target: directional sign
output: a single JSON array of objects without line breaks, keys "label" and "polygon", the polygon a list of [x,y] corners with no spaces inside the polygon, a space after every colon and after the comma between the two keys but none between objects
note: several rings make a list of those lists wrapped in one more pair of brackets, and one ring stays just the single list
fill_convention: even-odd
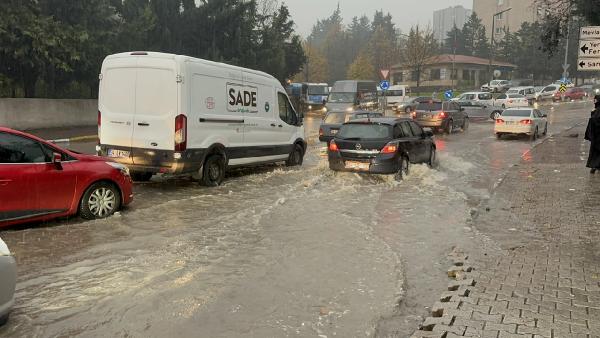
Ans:
[{"label": "directional sign", "polygon": [[580,33],[580,38],[581,40],[600,39],[600,26],[589,26],[587,27],[582,27]]},{"label": "directional sign", "polygon": [[578,62],[578,70],[581,71],[600,71],[600,58],[579,58]]},{"label": "directional sign", "polygon": [[390,86],[389,81],[388,81],[385,80],[380,82],[380,87],[383,91],[387,91],[388,90]]},{"label": "directional sign", "polygon": [[562,83],[559,88],[559,90],[562,94],[563,93],[567,91],[567,85],[564,83]]},{"label": "directional sign", "polygon": [[581,40],[579,44],[579,56],[582,57],[600,57],[600,38],[597,40]]},{"label": "directional sign", "polygon": [[582,27],[580,33],[578,66],[578,71],[596,71],[600,70],[600,26],[592,26],[588,27]]},{"label": "directional sign", "polygon": [[448,90],[446,91],[445,91],[444,95],[446,99],[452,99],[454,95],[452,90]]},{"label": "directional sign", "polygon": [[382,77],[384,80],[388,78],[390,71],[389,69],[381,69],[380,72],[382,76]]}]

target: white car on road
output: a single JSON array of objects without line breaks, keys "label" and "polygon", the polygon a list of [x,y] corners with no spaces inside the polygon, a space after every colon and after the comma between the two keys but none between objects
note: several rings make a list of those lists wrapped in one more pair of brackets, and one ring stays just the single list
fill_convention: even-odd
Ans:
[{"label": "white car on road", "polygon": [[501,94],[496,98],[494,102],[494,106],[499,107],[505,108],[520,107],[529,107],[529,102],[528,98],[523,95],[519,94]]},{"label": "white car on road", "polygon": [[495,93],[504,92],[510,88],[511,86],[510,82],[506,80],[494,80],[481,86],[481,91],[487,92],[491,92]]},{"label": "white car on road", "polygon": [[0,238],[0,326],[7,322],[9,314],[14,302],[14,294],[16,282],[16,265],[15,260],[5,243]]},{"label": "white car on road", "polygon": [[510,108],[503,111],[501,115],[496,118],[494,131],[498,139],[504,135],[509,134],[528,135],[532,140],[536,140],[540,134],[546,135],[548,127],[547,115],[537,109],[531,108]]},{"label": "white car on road", "polygon": [[521,87],[514,87],[509,89],[506,93],[507,94],[519,94],[523,95],[528,99],[530,104],[532,104],[536,99],[536,94],[537,92],[534,86],[523,86]]},{"label": "white car on road", "polygon": [[470,102],[474,105],[479,105],[484,107],[488,107],[493,105],[494,100],[492,94],[488,92],[466,92],[457,97],[452,99],[452,101],[466,102]]}]

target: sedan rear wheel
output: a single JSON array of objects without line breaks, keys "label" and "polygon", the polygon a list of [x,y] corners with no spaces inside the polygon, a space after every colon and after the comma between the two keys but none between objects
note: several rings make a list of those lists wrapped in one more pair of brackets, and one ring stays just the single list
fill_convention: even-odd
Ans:
[{"label": "sedan rear wheel", "polygon": [[400,167],[394,178],[395,178],[396,181],[402,181],[409,173],[409,162],[407,158],[403,156],[400,161],[399,167]]},{"label": "sedan rear wheel", "polygon": [[447,134],[451,134],[454,128],[453,124],[453,120],[449,120],[447,124],[446,131]]},{"label": "sedan rear wheel", "polygon": [[462,129],[463,131],[467,131],[469,127],[469,118],[465,118],[463,124]]},{"label": "sedan rear wheel", "polygon": [[547,135],[548,125],[547,123],[546,123],[543,134],[545,137]]},{"label": "sedan rear wheel", "polygon": [[121,202],[121,197],[119,189],[114,184],[106,182],[98,182],[93,184],[86,190],[80,203],[80,207],[79,209],[81,217],[87,219],[97,219],[109,217],[119,209]]},{"label": "sedan rear wheel", "polygon": [[434,168],[436,165],[437,159],[436,148],[434,147],[432,147],[430,152],[430,156],[428,164],[430,168]]},{"label": "sedan rear wheel", "polygon": [[538,128],[536,127],[533,133],[530,137],[531,140],[533,141],[537,140],[538,136]]}]

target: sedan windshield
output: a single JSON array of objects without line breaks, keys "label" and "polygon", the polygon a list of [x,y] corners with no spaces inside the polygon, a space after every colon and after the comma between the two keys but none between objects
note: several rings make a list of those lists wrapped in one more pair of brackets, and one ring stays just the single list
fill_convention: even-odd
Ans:
[{"label": "sedan windshield", "polygon": [[416,110],[421,111],[437,111],[442,110],[442,103],[440,102],[432,102],[430,103],[421,103],[417,106]]},{"label": "sedan windshield", "polygon": [[343,126],[338,134],[337,138],[348,139],[385,139],[391,137],[391,129],[389,125],[379,124],[355,123],[347,124]]},{"label": "sedan windshield", "polygon": [[507,117],[530,117],[531,115],[531,110],[505,110],[502,114],[502,116]]},{"label": "sedan windshield", "polygon": [[337,92],[339,93],[332,93],[329,95],[328,102],[335,103],[354,103],[355,97],[356,97],[356,93],[343,93]]},{"label": "sedan windshield", "polygon": [[324,123],[329,124],[342,124],[347,121],[345,121],[346,117],[346,113],[340,113],[330,113],[325,117],[324,122]]}]

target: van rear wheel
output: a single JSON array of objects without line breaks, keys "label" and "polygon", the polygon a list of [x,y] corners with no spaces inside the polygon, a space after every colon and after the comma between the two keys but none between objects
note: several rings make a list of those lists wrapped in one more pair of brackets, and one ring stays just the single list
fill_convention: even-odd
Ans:
[{"label": "van rear wheel", "polygon": [[302,165],[303,161],[304,152],[302,147],[298,144],[295,144],[293,150],[290,154],[288,159],[286,161],[286,166],[292,167],[293,166],[298,166]]},{"label": "van rear wheel", "polygon": [[216,154],[208,157],[205,162],[202,169],[202,176],[201,181],[202,185],[212,187],[218,186],[223,182],[225,174],[225,165],[224,156]]}]

